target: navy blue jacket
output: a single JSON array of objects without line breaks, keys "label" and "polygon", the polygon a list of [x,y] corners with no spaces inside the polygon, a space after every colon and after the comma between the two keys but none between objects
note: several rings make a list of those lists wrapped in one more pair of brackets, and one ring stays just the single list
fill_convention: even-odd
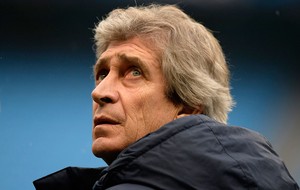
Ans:
[{"label": "navy blue jacket", "polygon": [[[223,124],[217,122],[203,115],[192,115],[175,120],[167,124],[159,129],[136,142],[120,153],[117,159],[108,167],[93,177],[99,179],[95,184],[93,190],[105,189],[116,190],[138,189],[143,190],[151,189],[178,190],[189,189],[214,190],[299,190],[299,187],[290,175],[284,164],[275,152],[269,142],[262,136],[255,132],[239,127],[229,127]],[[43,180],[49,181],[56,175],[52,175],[34,182],[38,190],[45,190]],[[92,182],[83,189],[91,189]]]}]

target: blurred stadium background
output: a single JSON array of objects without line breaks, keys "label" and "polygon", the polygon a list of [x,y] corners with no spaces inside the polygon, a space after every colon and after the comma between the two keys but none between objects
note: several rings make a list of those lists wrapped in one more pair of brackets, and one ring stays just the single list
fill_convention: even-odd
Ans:
[{"label": "blurred stadium background", "polygon": [[[92,69],[95,59],[93,48],[93,27],[106,13],[115,8],[138,4],[148,4],[154,1],[140,0],[95,0],[91,1],[75,0],[54,0],[50,1],[26,0],[0,0],[0,7],[0,134],[0,189],[23,190],[34,189],[31,181],[67,166],[96,167],[106,165],[103,161],[95,158],[91,152],[91,100],[90,93],[93,88]],[[300,1],[286,0],[274,0],[270,1],[250,0],[245,1],[237,0],[156,0],[155,2],[165,4],[177,4],[190,15],[212,30],[224,49],[232,74],[232,93],[237,103],[229,118],[229,123],[258,131],[268,138],[286,164],[295,180],[300,183],[300,77],[299,51],[300,47]]]}]

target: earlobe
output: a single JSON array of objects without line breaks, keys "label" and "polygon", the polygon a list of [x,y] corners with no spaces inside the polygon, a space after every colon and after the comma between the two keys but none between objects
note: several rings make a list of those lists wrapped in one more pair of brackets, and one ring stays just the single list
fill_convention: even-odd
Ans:
[{"label": "earlobe", "polygon": [[189,106],[182,106],[181,110],[180,110],[175,118],[176,119],[187,116],[195,114],[202,114],[203,112],[203,107],[202,105],[197,108],[193,108]]}]

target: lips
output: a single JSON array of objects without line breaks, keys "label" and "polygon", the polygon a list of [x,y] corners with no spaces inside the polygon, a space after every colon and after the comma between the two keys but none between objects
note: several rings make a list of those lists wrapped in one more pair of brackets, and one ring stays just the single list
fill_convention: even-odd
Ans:
[{"label": "lips", "polygon": [[114,125],[121,124],[116,120],[106,116],[101,116],[99,117],[95,117],[94,120],[94,127],[98,126],[99,125],[105,125],[103,124],[110,125]]}]

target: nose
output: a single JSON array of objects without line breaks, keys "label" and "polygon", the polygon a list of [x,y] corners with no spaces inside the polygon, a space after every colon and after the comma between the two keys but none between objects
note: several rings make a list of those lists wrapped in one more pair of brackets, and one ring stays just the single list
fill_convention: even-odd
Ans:
[{"label": "nose", "polygon": [[94,101],[95,102],[101,106],[103,106],[106,104],[113,103],[117,102],[119,98],[119,94],[117,90],[117,86],[116,81],[112,76],[108,75],[98,84],[95,87],[91,94]]}]

